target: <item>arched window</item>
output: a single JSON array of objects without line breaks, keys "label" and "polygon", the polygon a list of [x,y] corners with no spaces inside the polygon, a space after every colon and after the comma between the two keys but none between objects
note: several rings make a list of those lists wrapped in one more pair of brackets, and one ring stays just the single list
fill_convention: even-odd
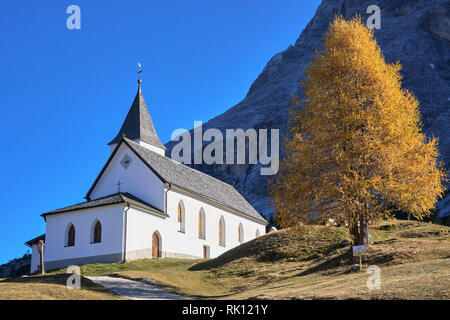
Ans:
[{"label": "arched window", "polygon": [[222,216],[219,221],[219,245],[221,246],[225,246],[225,222],[223,216]]},{"label": "arched window", "polygon": [[205,239],[206,235],[205,217],[205,214],[203,209],[204,208],[200,209],[199,214],[198,228],[199,232],[198,235],[199,239]]},{"label": "arched window", "polygon": [[255,234],[255,238],[259,237],[260,235],[260,233],[258,229],[257,229]]},{"label": "arched window", "polygon": [[185,212],[184,205],[182,201],[180,201],[178,205],[178,218],[179,232],[185,232]]},{"label": "arched window", "polygon": [[241,245],[244,241],[244,232],[243,228],[242,223],[240,223],[238,229],[238,240],[240,244],[241,242]]},{"label": "arched window", "polygon": [[91,241],[93,243],[101,243],[102,233],[102,226],[99,220],[96,219],[96,221],[94,221],[92,232],[92,236]]},{"label": "arched window", "polygon": [[75,228],[73,224],[69,224],[67,228],[66,235],[66,246],[68,247],[75,246]]}]

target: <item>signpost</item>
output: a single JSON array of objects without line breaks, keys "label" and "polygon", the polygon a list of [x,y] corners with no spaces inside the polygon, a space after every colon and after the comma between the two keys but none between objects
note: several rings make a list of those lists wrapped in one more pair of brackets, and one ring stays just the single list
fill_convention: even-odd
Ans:
[{"label": "signpost", "polygon": [[353,256],[358,256],[359,258],[360,266],[360,270],[362,270],[362,256],[366,254],[366,246],[364,245],[360,245],[358,246],[354,246],[352,247],[353,251]]}]

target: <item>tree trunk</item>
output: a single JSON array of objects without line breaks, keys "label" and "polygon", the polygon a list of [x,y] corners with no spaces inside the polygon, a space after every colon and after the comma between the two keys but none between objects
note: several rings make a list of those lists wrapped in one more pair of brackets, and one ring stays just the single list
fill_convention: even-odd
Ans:
[{"label": "tree trunk", "polygon": [[[362,216],[361,216],[359,220],[359,227],[357,221],[353,224],[349,224],[349,231],[351,239],[352,245],[352,246],[359,245],[365,245],[367,249],[369,242],[369,221]],[[350,259],[353,264],[359,263],[359,259],[357,256],[353,256],[352,247],[350,247],[350,252],[348,253],[352,255],[352,258]]]},{"label": "tree trunk", "polygon": [[357,223],[353,224],[350,224],[349,227],[350,238],[352,245],[357,245],[359,242],[359,234],[358,227]]},{"label": "tree trunk", "polygon": [[369,244],[369,221],[363,216],[361,216],[360,219],[359,234],[358,245],[365,245],[366,247],[367,248]]}]

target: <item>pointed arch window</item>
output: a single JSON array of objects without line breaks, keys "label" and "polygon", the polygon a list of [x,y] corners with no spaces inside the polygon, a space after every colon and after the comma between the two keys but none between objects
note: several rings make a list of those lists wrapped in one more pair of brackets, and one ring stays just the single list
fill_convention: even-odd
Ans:
[{"label": "pointed arch window", "polygon": [[257,229],[255,234],[255,238],[258,238],[260,235],[260,233],[258,229]]},{"label": "pointed arch window", "polygon": [[243,228],[242,223],[240,223],[238,229],[238,240],[241,245],[244,241],[244,232]]},{"label": "pointed arch window", "polygon": [[219,221],[219,245],[225,247],[225,222],[223,216],[222,216]]},{"label": "pointed arch window", "polygon": [[182,201],[180,201],[178,205],[178,217],[177,222],[178,220],[178,226],[179,230],[177,231],[184,233],[185,231],[185,212],[184,205]]},{"label": "pointed arch window", "polygon": [[199,239],[205,239],[206,237],[206,233],[205,218],[205,214],[203,208],[199,210],[198,232],[199,231],[198,235]]},{"label": "pointed arch window", "polygon": [[93,231],[93,238],[92,243],[101,243],[102,239],[102,226],[99,220],[97,220],[94,222]]},{"label": "pointed arch window", "polygon": [[75,234],[76,234],[74,225],[73,224],[69,224],[69,225],[66,232],[66,247],[70,247],[75,246]]}]

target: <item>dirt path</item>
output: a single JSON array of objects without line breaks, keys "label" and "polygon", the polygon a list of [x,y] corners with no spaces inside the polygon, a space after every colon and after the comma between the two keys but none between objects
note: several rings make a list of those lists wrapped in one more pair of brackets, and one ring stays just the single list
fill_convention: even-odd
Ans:
[{"label": "dirt path", "polygon": [[85,277],[95,283],[100,285],[107,289],[111,290],[120,295],[127,298],[135,300],[186,300],[190,298],[168,292],[155,285],[148,284],[144,282],[115,277],[105,276],[100,276],[96,277]]}]

